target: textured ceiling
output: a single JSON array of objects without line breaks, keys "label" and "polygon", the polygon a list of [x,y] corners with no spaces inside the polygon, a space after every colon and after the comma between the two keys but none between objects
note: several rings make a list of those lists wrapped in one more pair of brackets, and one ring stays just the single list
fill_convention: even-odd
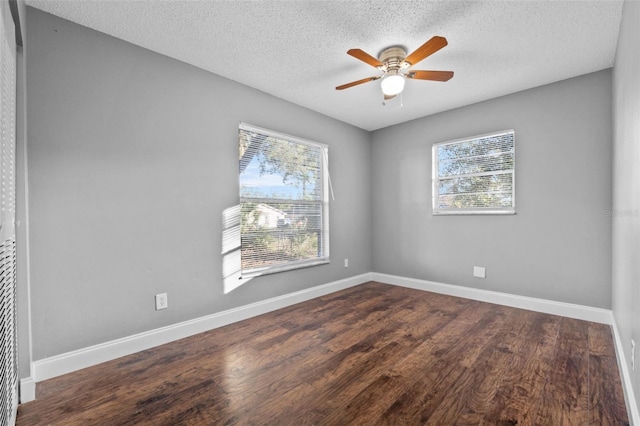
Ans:
[{"label": "textured ceiling", "polygon": [[[204,69],[367,130],[372,130],[552,82],[611,67],[613,63],[622,11],[622,1],[411,1],[407,0],[313,1],[87,0],[27,0],[28,5]],[[456,74],[448,83],[408,80],[401,101],[397,98],[383,106],[379,80],[337,92],[334,86],[380,74],[377,70],[347,55],[348,48],[359,48],[375,56],[386,46],[401,44],[411,52],[434,35],[447,37],[449,45],[418,64],[414,69],[453,70]]]}]

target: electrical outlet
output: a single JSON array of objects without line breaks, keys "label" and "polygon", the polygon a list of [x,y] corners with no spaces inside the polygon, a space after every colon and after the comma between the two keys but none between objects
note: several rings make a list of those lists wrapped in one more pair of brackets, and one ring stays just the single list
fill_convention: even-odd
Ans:
[{"label": "electrical outlet", "polygon": [[348,258],[345,258],[344,261],[344,267],[347,268],[348,268],[349,264],[349,262]]},{"label": "electrical outlet", "polygon": [[167,293],[161,293],[155,295],[155,300],[156,310],[160,310],[169,308],[168,307],[168,298]]},{"label": "electrical outlet", "polygon": [[635,371],[635,341],[633,340],[631,340],[631,361],[632,371]]},{"label": "electrical outlet", "polygon": [[474,266],[473,271],[473,276],[479,278],[486,278],[486,272],[485,267]]}]

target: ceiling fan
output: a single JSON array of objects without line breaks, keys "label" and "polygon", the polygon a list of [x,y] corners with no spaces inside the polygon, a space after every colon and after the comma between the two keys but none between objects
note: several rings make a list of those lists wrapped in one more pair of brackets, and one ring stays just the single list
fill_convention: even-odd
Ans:
[{"label": "ceiling fan", "polygon": [[385,100],[391,99],[403,91],[406,78],[420,80],[447,81],[453,77],[453,71],[412,70],[410,68],[447,45],[446,37],[434,36],[408,56],[405,48],[401,46],[391,46],[381,51],[378,59],[359,49],[351,49],[346,53],[384,72],[379,76],[374,76],[355,81],[336,87],[336,90],[342,90],[382,78],[381,87]]}]

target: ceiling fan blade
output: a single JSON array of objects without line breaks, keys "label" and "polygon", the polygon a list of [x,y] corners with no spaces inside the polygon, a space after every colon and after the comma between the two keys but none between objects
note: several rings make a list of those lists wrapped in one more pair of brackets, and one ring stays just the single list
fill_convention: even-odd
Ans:
[{"label": "ceiling fan blade", "polygon": [[361,84],[376,80],[382,77],[378,76],[375,76],[377,77],[370,77],[355,81],[339,86],[336,87],[336,90],[341,90],[345,89]]},{"label": "ceiling fan blade", "polygon": [[439,71],[417,70],[411,70],[406,74],[407,78],[425,80],[441,81],[443,82],[447,81],[453,77],[454,73],[453,71]]},{"label": "ceiling fan blade", "polygon": [[412,66],[416,64],[437,51],[444,47],[448,44],[446,38],[439,36],[434,36],[429,40],[405,58],[404,61],[412,65]]},{"label": "ceiling fan blade", "polygon": [[384,94],[384,99],[385,101],[388,100],[395,98],[398,95],[388,95]]},{"label": "ceiling fan blade", "polygon": [[376,58],[372,56],[360,49],[351,49],[347,51],[347,55],[348,54],[374,67],[380,67],[384,65],[383,63]]}]

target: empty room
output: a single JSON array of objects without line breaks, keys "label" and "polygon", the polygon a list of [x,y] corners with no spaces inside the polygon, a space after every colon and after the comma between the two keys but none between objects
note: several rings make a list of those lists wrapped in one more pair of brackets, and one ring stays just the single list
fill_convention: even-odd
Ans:
[{"label": "empty room", "polygon": [[640,425],[640,347],[640,67],[640,2],[629,0],[591,1],[185,0],[1,0],[1,110],[0,320],[2,325],[0,425],[381,425]]}]

